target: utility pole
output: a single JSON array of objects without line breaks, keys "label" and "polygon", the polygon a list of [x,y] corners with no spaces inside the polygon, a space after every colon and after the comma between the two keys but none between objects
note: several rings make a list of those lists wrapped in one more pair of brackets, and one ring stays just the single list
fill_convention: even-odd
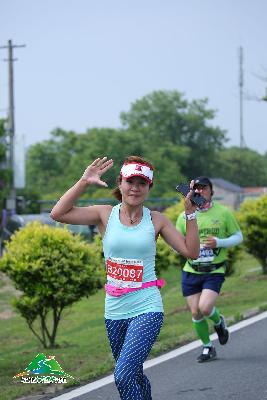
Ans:
[{"label": "utility pole", "polygon": [[9,94],[8,118],[7,129],[7,134],[9,138],[9,167],[12,172],[12,177],[10,193],[8,200],[7,198],[6,206],[7,210],[11,211],[12,213],[16,213],[16,199],[15,176],[14,148],[15,138],[15,117],[14,94],[14,83],[13,66],[13,62],[17,60],[13,58],[13,48],[21,48],[26,46],[24,45],[13,45],[11,40],[8,40],[8,44],[5,46],[0,46],[0,49],[8,49],[8,58],[7,60],[8,64]]},{"label": "utility pole", "polygon": [[240,108],[240,148],[244,148],[245,146],[245,141],[243,131],[243,86],[244,82],[243,75],[243,49],[241,46],[239,49],[239,88]]}]

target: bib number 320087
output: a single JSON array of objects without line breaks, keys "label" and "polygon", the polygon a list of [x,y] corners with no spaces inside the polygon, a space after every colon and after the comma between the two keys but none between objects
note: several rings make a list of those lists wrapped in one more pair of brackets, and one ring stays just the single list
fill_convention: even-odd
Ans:
[{"label": "bib number 320087", "polygon": [[126,287],[133,288],[137,288],[142,286],[143,270],[143,260],[130,259],[114,258],[110,258],[106,260],[107,278],[107,283],[117,287],[126,288]]}]

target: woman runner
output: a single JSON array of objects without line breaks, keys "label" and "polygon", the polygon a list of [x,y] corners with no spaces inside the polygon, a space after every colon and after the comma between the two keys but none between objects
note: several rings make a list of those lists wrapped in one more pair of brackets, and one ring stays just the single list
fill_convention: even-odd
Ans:
[{"label": "woman runner", "polygon": [[[87,168],[79,181],[63,195],[52,210],[51,215],[53,219],[63,223],[76,224],[97,225],[102,237],[107,276],[105,307],[105,322],[109,341],[116,364],[114,373],[115,381],[121,400],[152,400],[151,387],[148,379],[143,372],[143,365],[160,331],[163,321],[163,306],[159,288],[164,285],[164,280],[157,280],[155,269],[156,241],[159,235],[175,250],[187,258],[196,258],[199,253],[199,242],[198,231],[195,216],[195,206],[190,202],[191,190],[184,202],[186,217],[186,233],[184,237],[164,215],[156,211],[151,211],[143,205],[153,184],[153,165],[141,157],[129,156],[123,163],[118,180],[118,186],[113,192],[120,203],[113,207],[109,205],[96,205],[85,207],[75,207],[75,203],[88,186],[93,185],[104,187],[108,186],[100,177],[113,166],[113,161],[106,158],[98,158],[91,164]],[[191,187],[195,184],[192,180]]]}]

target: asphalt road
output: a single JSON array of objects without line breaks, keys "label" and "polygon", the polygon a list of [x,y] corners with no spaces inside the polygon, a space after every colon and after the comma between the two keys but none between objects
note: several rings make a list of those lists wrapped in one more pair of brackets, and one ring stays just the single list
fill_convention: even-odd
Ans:
[{"label": "asphalt road", "polygon": [[[194,348],[170,359],[153,366],[147,368],[145,372],[151,382],[153,400],[254,400],[267,400],[267,311],[262,319],[240,329],[236,326],[230,327],[231,335],[227,346],[220,346],[218,340],[214,340],[218,356],[216,360],[206,363],[200,364],[195,361],[200,352],[199,342],[195,342]],[[121,400],[113,382],[88,393],[79,395],[73,391],[73,398],[69,392],[65,396],[66,400],[72,398],[76,400]],[[64,400],[63,395],[55,398],[59,400]]]}]

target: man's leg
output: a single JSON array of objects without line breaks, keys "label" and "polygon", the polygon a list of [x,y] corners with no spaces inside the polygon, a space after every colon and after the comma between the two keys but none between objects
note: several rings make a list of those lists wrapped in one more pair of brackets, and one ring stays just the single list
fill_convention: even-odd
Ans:
[{"label": "man's leg", "polygon": [[189,296],[186,298],[192,314],[192,319],[194,328],[199,338],[202,342],[203,346],[202,352],[198,358],[198,362],[202,362],[209,361],[216,358],[216,351],[211,342],[209,332],[209,327],[205,316],[200,307],[201,301],[205,301],[205,304],[209,304],[214,301],[213,296],[210,296],[206,299],[207,294],[204,289],[202,292],[194,295]]},{"label": "man's leg", "polygon": [[207,316],[207,319],[208,318],[214,322],[214,328],[218,336],[219,342],[221,345],[225,345],[228,341],[229,337],[229,331],[228,331],[224,317],[215,306],[214,307],[210,315]]},{"label": "man's leg", "polygon": [[229,331],[228,331],[224,317],[220,314],[219,310],[215,307],[215,303],[220,292],[223,283],[225,278],[223,274],[211,274],[205,278],[204,286],[200,300],[199,308],[201,312],[207,318],[211,320],[214,324],[214,328],[218,336],[219,342],[221,345],[225,345],[228,341],[229,337]]},{"label": "man's leg", "polygon": [[193,326],[197,334],[197,335],[202,342],[204,346],[206,346],[210,344],[209,331],[208,325],[206,320],[203,316],[199,309],[199,303],[202,293],[198,293],[193,295],[186,297],[187,303],[190,309],[192,316]]}]

